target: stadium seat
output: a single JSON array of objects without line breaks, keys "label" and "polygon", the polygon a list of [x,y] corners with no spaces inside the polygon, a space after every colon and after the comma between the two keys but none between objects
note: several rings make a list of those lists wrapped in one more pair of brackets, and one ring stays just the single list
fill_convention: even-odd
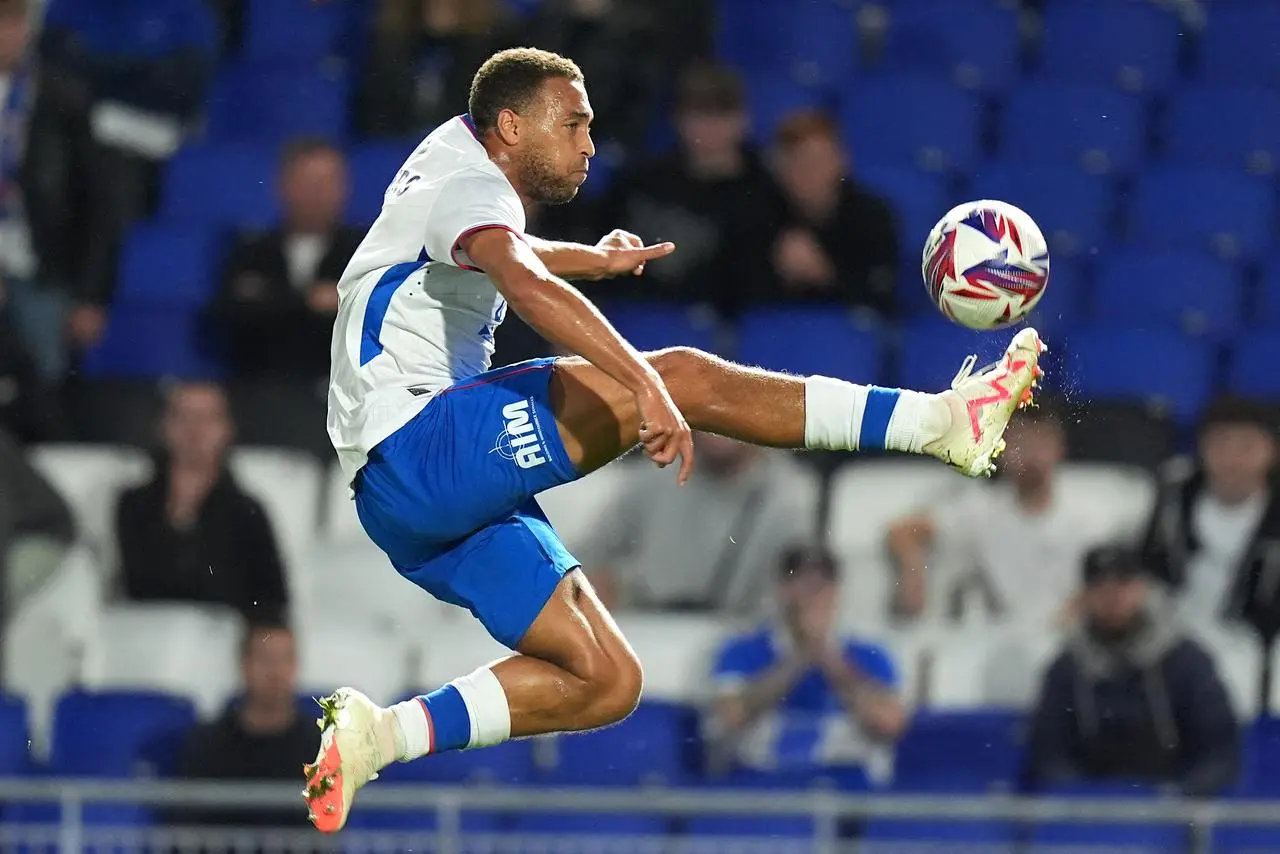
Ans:
[{"label": "stadium seat", "polygon": [[1003,200],[1020,207],[1035,219],[1049,244],[1052,256],[1059,255],[1068,257],[1082,255],[1104,248],[1114,240],[1113,215],[1114,196],[1111,181],[1104,177],[1088,175],[1069,165],[1017,165],[1011,160],[988,165],[973,174],[969,187],[969,197]]},{"label": "stadium seat", "polygon": [[641,351],[648,351],[677,346],[689,346],[717,353],[719,343],[717,321],[713,313],[700,306],[689,307],[669,304],[632,301],[603,301],[601,307],[608,318],[623,336]]},{"label": "stadium seat", "polygon": [[1273,87],[1280,86],[1280,52],[1276,48],[1275,34],[1280,31],[1280,7],[1251,0],[1215,0],[1209,10],[1205,27],[1198,40],[1198,73],[1203,79],[1229,84],[1252,83]]},{"label": "stadium seat", "polygon": [[1089,278],[1085,272],[1086,264],[1083,258],[1051,253],[1050,274],[1048,284],[1039,301],[1025,320],[1026,324],[1038,330],[1044,339],[1051,342],[1058,340],[1068,331],[1080,323],[1089,291]]},{"label": "stadium seat", "polygon": [[1159,167],[1147,171],[1138,181],[1131,209],[1131,231],[1135,241],[1146,246],[1209,249],[1224,258],[1250,260],[1272,245],[1274,239],[1276,206],[1273,192],[1266,182],[1246,174],[1212,170]]},{"label": "stadium seat", "polygon": [[673,703],[695,703],[705,700],[706,677],[711,671],[713,657],[726,632],[725,622],[714,617],[688,614],[651,614],[623,612],[617,616],[619,626],[640,660],[644,673],[644,695],[647,699]]},{"label": "stadium seat", "polygon": [[[964,171],[977,161],[982,112],[978,98],[947,83],[927,78],[904,76],[900,77],[880,77],[856,81],[846,92],[841,119],[842,131],[856,158],[878,163],[898,163],[917,166],[933,171]],[[912,109],[903,109],[904,104],[910,104]]]},{"label": "stadium seat", "polygon": [[[347,611],[341,617],[332,613],[326,620],[313,610],[307,613],[311,619],[297,627],[299,658],[298,684],[301,691],[309,696],[324,696],[343,685],[356,685],[375,702],[386,705],[397,701],[403,694],[408,681],[406,646],[389,626],[366,625],[352,618],[356,612]],[[427,598],[421,591],[411,590],[409,582],[403,580],[405,598],[416,595]],[[403,626],[405,633],[412,632],[414,626]],[[360,580],[353,579],[352,587],[359,586]],[[342,596],[340,588],[333,593]]]},{"label": "stadium seat", "polygon": [[545,781],[559,785],[626,786],[650,782],[679,783],[686,778],[697,728],[693,710],[686,706],[646,699],[627,719],[609,728],[580,733],[560,735],[555,740],[556,762],[545,774]]},{"label": "stadium seat", "polygon": [[[1251,797],[1265,797],[1272,798],[1280,796],[1280,781],[1274,771],[1280,761],[1280,719],[1272,715],[1258,717],[1244,729],[1245,736],[1243,772],[1240,788],[1241,794]],[[1274,709],[1276,690],[1273,683],[1272,705]]]},{"label": "stadium seat", "polygon": [[1000,153],[1009,162],[1032,164],[1057,164],[1075,166],[1091,173],[1126,173],[1141,163],[1145,147],[1145,106],[1140,98],[1103,85],[1034,81],[1023,83],[1011,92],[1003,107],[1000,124]]},{"label": "stadium seat", "polygon": [[491,637],[479,622],[462,609],[448,606],[440,618],[420,628],[413,639],[417,642],[416,655],[411,658],[414,669],[411,675],[411,685],[420,692],[433,690],[458,677],[511,654],[509,650]]},{"label": "stadium seat", "polygon": [[744,363],[803,376],[818,374],[859,382],[868,382],[883,375],[881,346],[878,334],[859,329],[845,312],[832,307],[794,308],[760,308],[747,312],[738,323],[736,357]]},{"label": "stadium seat", "polygon": [[196,722],[195,708],[188,699],[165,694],[109,691],[98,692],[74,691],[64,696],[57,705],[49,769],[52,773],[65,776],[127,778],[143,773],[152,775],[172,772],[184,735]]},{"label": "stadium seat", "polygon": [[135,227],[125,241],[120,264],[116,298],[162,305],[203,307],[215,297],[219,264],[216,241],[208,230],[143,224]]},{"label": "stadium seat", "polygon": [[242,55],[249,60],[267,63],[294,64],[303,67],[315,67],[323,60],[345,56],[350,50],[349,43],[359,38],[353,27],[353,3],[315,3],[308,0],[274,0],[270,3],[247,5]]},{"label": "stadium seat", "polygon": [[921,252],[928,234],[941,215],[956,202],[943,175],[922,170],[914,166],[863,162],[854,152],[855,176],[857,181],[871,191],[884,197],[893,210],[898,237],[900,287],[895,295],[900,310],[907,314],[918,314],[937,311],[928,298],[921,276]]},{"label": "stadium seat", "polygon": [[48,444],[32,447],[30,454],[31,462],[69,504],[74,518],[79,540],[100,553],[111,555],[114,551],[114,520],[116,500],[121,491],[144,480],[151,473],[151,461],[145,453],[136,449],[104,446],[61,444]]},{"label": "stadium seat", "polygon": [[665,850],[665,839],[661,837],[668,830],[668,820],[663,816],[629,813],[618,814],[578,812],[568,813],[539,813],[524,813],[515,818],[513,830],[523,835],[538,834],[536,838],[523,839],[528,854],[550,849],[560,850],[576,841],[575,836],[583,838],[583,845],[600,844],[601,837],[648,837],[640,840],[610,841],[610,850]]},{"label": "stadium seat", "polygon": [[[685,828],[686,836],[678,837],[674,844],[676,852],[692,854],[704,851],[734,851],[741,850],[731,844],[738,838],[750,842],[758,839],[764,841],[769,851],[781,854],[798,854],[812,850],[809,841],[818,832],[814,818],[806,816],[768,815],[719,815],[715,816],[697,816],[690,819]],[[706,837],[726,837],[722,842]],[[796,845],[803,840],[804,848]]]},{"label": "stadium seat", "polygon": [[1164,152],[1168,159],[1181,163],[1271,173],[1280,167],[1280,92],[1258,86],[1201,86],[1185,87],[1170,103],[1163,126]]},{"label": "stadium seat", "polygon": [[1106,326],[1076,330],[1069,340],[1069,365],[1064,372],[1073,393],[1091,401],[1113,401],[1119,399],[1143,400],[1165,407],[1177,421],[1186,424],[1193,419],[1211,392],[1214,376],[1213,352],[1208,344],[1174,331]]},{"label": "stadium seat", "polygon": [[531,781],[535,774],[535,742],[528,740],[514,740],[481,750],[453,751],[434,755],[426,761],[390,765],[380,773],[380,778],[389,782],[411,783],[476,784],[523,784]]},{"label": "stadium seat", "polygon": [[873,819],[867,822],[861,836],[862,842],[858,850],[863,854],[889,854],[951,850],[980,851],[984,854],[1013,854],[1019,834],[1017,825],[1008,822],[988,821],[928,819],[901,820]]},{"label": "stadium seat", "polygon": [[1110,2],[1098,0],[1049,3],[1043,15],[1039,68],[1045,78],[1117,85],[1129,91],[1161,92],[1172,82],[1177,72],[1180,24],[1173,14],[1137,0]]},{"label": "stadium seat", "polygon": [[1256,304],[1250,314],[1250,319],[1261,326],[1280,327],[1280,254],[1273,253],[1261,263],[1260,278]]},{"label": "stadium seat", "polygon": [[[1034,703],[1043,673],[1060,650],[1062,639],[1045,626],[1023,626],[1009,629],[982,628],[964,632],[951,631],[934,646],[929,697],[932,707],[941,710],[966,710],[990,708],[1028,708]],[[1028,608],[1044,614],[1049,608],[1029,603]],[[1048,607],[1061,604],[1055,600]]]},{"label": "stadium seat", "polygon": [[1116,538],[1131,538],[1136,536],[1145,524],[1155,501],[1156,487],[1150,472],[1137,466],[1084,461],[1070,459],[1059,467],[1055,483],[1055,500],[1078,514],[1075,518],[1088,518],[1087,514],[1098,513],[1113,521]]},{"label": "stadium seat", "polygon": [[30,759],[28,746],[29,730],[26,704],[18,697],[0,694],[0,778],[18,776],[29,771]]},{"label": "stadium seat", "polygon": [[277,146],[299,136],[319,136],[339,144],[346,138],[349,89],[342,76],[323,74],[313,70],[244,64],[224,68],[215,81],[209,101],[206,137],[211,141],[226,142],[252,141]]},{"label": "stadium seat", "polygon": [[247,228],[264,228],[275,224],[280,217],[276,188],[278,154],[271,146],[253,142],[232,144],[204,144],[184,147],[165,166],[160,203],[159,218],[165,224]]},{"label": "stadium seat", "polygon": [[1033,830],[1029,850],[1030,854],[1060,854],[1063,850],[1080,851],[1123,851],[1127,854],[1190,854],[1190,835],[1188,825],[1131,823],[1115,824],[1088,822],[1064,822],[1038,826]]},{"label": "stadium seat", "polygon": [[115,691],[135,691],[165,693],[189,698],[203,715],[217,714],[239,685],[239,649],[244,625],[238,614],[218,607],[175,604],[112,605],[102,613],[96,638],[84,650],[83,681],[87,688]]},{"label": "stadium seat", "polygon": [[751,135],[757,146],[766,147],[773,145],[775,131],[784,119],[797,110],[827,108],[827,100],[821,93],[785,77],[764,76],[748,79],[748,99],[751,118]]},{"label": "stadium seat", "polygon": [[1253,721],[1264,709],[1260,692],[1265,653],[1256,635],[1249,629],[1224,623],[1220,625],[1197,625],[1191,633],[1214,661],[1217,671],[1230,698],[1238,720],[1245,722]]},{"label": "stadium seat", "polygon": [[1200,252],[1172,249],[1166,251],[1116,250],[1099,259],[1090,314],[1093,322],[1103,324],[1123,319],[1150,328],[1165,326],[1193,334],[1218,339],[1234,331],[1241,323],[1244,307],[1243,287],[1238,270],[1231,265]]},{"label": "stadium seat", "polygon": [[949,75],[961,87],[987,92],[999,92],[1007,88],[1019,75],[1020,38],[1016,11],[979,0],[917,0],[913,3],[899,4],[890,8],[884,64],[889,70]]},{"label": "stadium seat", "polygon": [[895,386],[926,391],[936,391],[948,388],[967,355],[977,354],[976,368],[999,360],[1012,337],[1012,330],[996,333],[972,331],[945,321],[940,314],[935,312],[935,316],[921,318],[905,325],[900,339]]},{"label": "stadium seat", "polygon": [[579,547],[586,545],[604,514],[608,512],[616,499],[628,488],[634,469],[632,460],[621,460],[594,472],[588,477],[553,488],[538,495],[537,501],[572,553]]},{"label": "stadium seat", "polygon": [[400,167],[416,147],[417,140],[405,141],[366,143],[355,147],[350,153],[349,162],[351,194],[347,206],[346,217],[349,222],[371,225],[381,212],[385,191],[395,178]]},{"label": "stadium seat", "polygon": [[1275,368],[1280,358],[1280,330],[1272,328],[1245,331],[1233,340],[1234,347],[1229,356],[1227,386],[1232,391],[1254,396],[1268,398],[1280,398],[1280,374]]},{"label": "stadium seat", "polygon": [[[398,654],[403,655],[426,623],[439,617],[444,606],[428,593],[401,576],[384,553],[361,533],[360,538],[341,541],[323,541],[315,543],[304,563],[307,582],[313,592],[307,618],[325,626],[329,621],[345,623],[353,627],[394,633],[385,642],[385,655],[390,659]],[[401,673],[391,688],[397,692],[406,685],[405,674]],[[345,680],[340,684],[351,684],[352,680]],[[323,591],[323,596],[315,595],[317,591]]]},{"label": "stadium seat", "polygon": [[781,76],[803,86],[825,92],[836,92],[856,73],[857,51],[854,14],[837,0],[810,0],[797,4],[771,0],[734,0],[722,5],[717,20],[716,45],[718,56],[741,71],[745,76],[763,78]]},{"label": "stadium seat", "polygon": [[967,711],[965,712],[918,711],[897,747],[896,755],[894,788],[901,791],[964,792],[978,793],[1009,788],[1019,773],[1024,722],[1020,713],[1006,710]]},{"label": "stadium seat", "polygon": [[1270,854],[1280,849],[1280,829],[1273,826],[1245,826],[1221,824],[1214,827],[1210,836],[1210,846],[1214,854]]},{"label": "stadium seat", "polygon": [[1067,420],[1068,455],[1072,460],[1133,465],[1148,471],[1154,471],[1167,460],[1173,449],[1174,429],[1167,414],[1143,402],[1070,401]]},{"label": "stadium seat", "polygon": [[122,299],[111,306],[103,338],[85,353],[81,371],[88,378],[136,379],[169,377],[210,380],[223,378],[226,371],[203,309],[196,307],[175,307]]}]

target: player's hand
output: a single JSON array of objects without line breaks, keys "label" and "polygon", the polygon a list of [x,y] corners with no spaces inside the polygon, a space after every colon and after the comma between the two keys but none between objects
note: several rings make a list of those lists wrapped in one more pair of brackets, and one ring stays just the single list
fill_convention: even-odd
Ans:
[{"label": "player's hand", "polygon": [[643,273],[646,262],[671,254],[676,247],[672,242],[665,242],[647,246],[638,236],[621,229],[615,229],[596,243],[596,247],[604,252],[603,267],[600,278],[607,278],[630,274],[638,276]]},{"label": "player's hand", "polygon": [[684,417],[676,407],[665,387],[657,381],[636,397],[640,417],[639,436],[640,443],[646,455],[661,468],[681,459],[677,480],[680,485],[686,484],[693,468],[694,458],[692,432]]}]

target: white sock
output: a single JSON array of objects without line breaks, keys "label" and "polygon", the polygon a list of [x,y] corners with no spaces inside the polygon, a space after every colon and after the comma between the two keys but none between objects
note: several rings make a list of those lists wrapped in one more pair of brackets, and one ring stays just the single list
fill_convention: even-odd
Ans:
[{"label": "white sock", "polygon": [[505,692],[496,676],[489,667],[481,667],[469,675],[451,682],[462,696],[471,720],[471,736],[467,748],[495,745],[509,739],[511,727],[511,715]]},{"label": "white sock", "polygon": [[[419,697],[389,707],[397,722],[396,750],[400,761],[408,761],[439,750],[464,749],[497,744],[509,738],[511,725],[509,705],[503,688],[491,669],[483,667],[468,675],[457,679],[425,698]],[[446,706],[431,706],[438,718],[433,719],[429,705],[443,698]],[[439,744],[435,727],[440,727]]]},{"label": "white sock", "polygon": [[805,379],[805,442],[807,448],[837,450],[881,449],[920,453],[925,445],[942,435],[950,426],[950,412],[945,400],[938,395],[861,385],[822,376],[812,376]]},{"label": "white sock", "polygon": [[395,747],[398,761],[408,761],[425,755],[431,752],[431,732],[428,714],[420,699],[414,698],[388,707],[395,717]]}]

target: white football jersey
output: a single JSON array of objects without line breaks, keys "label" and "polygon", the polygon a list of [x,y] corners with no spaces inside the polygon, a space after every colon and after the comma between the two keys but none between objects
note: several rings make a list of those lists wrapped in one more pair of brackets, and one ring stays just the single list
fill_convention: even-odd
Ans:
[{"label": "white football jersey", "polygon": [[351,479],[366,462],[368,451],[412,419],[438,391],[463,378],[487,371],[494,348],[492,335],[505,316],[507,306],[490,279],[470,262],[458,242],[471,232],[497,226],[523,236],[526,218],[521,200],[503,173],[489,158],[468,116],[460,116],[436,129],[409,156],[386,191],[382,210],[342,275],[338,286],[340,302],[333,332],[327,428],[346,476]]}]

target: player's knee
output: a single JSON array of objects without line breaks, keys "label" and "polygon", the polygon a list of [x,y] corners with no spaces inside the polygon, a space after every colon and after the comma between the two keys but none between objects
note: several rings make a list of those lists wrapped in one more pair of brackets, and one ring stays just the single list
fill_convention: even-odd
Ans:
[{"label": "player's knee", "polygon": [[714,369],[715,358],[704,351],[695,348],[682,346],[669,348],[654,352],[650,357],[650,363],[658,372],[667,386],[695,387],[704,385]]},{"label": "player's knee", "polygon": [[589,724],[594,727],[606,726],[624,720],[638,705],[643,685],[643,675],[640,662],[629,648],[621,647],[602,656],[588,682],[589,700]]}]

